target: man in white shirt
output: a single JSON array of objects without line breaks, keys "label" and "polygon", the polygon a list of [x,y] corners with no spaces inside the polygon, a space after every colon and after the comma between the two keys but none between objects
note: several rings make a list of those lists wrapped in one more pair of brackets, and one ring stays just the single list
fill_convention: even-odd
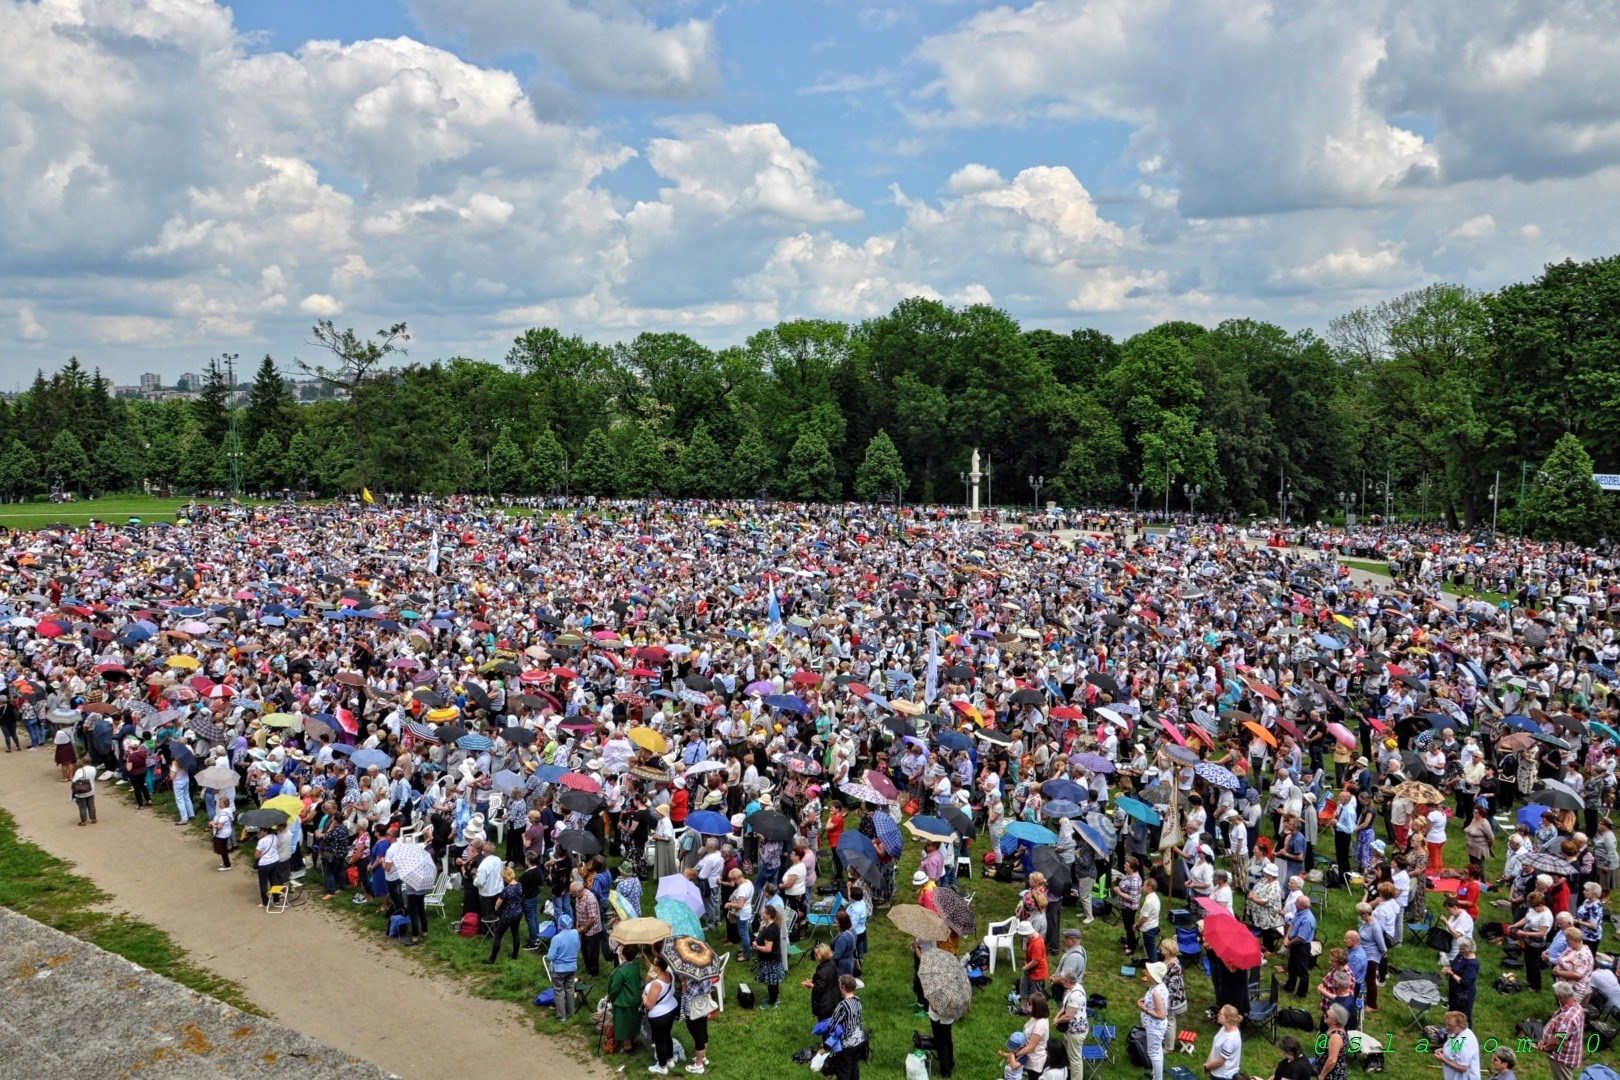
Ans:
[{"label": "man in white shirt", "polygon": [[1062,1037],[1067,1053],[1070,1080],[1083,1080],[1083,1047],[1089,1031],[1086,991],[1070,972],[1059,969],[1054,975],[1052,981],[1060,1006],[1059,1012],[1051,1018],[1051,1031],[1054,1038]]},{"label": "man in white shirt", "polygon": [[697,874],[703,890],[706,910],[705,919],[705,927],[714,925],[719,920],[719,901],[720,879],[724,869],[725,859],[719,849],[718,838],[710,837],[705,840],[705,850],[697,864]]},{"label": "man in white shirt", "polygon": [[482,855],[474,875],[474,884],[479,895],[480,913],[482,919],[487,920],[493,919],[495,912],[495,900],[503,889],[502,870],[502,860],[495,852],[494,845],[488,842],[483,842],[479,844]]},{"label": "man in white shirt", "polygon": [[733,886],[733,892],[726,904],[727,909],[735,920],[741,944],[740,959],[746,963],[752,956],[751,929],[753,914],[754,886],[739,869],[733,868],[730,879]]},{"label": "man in white shirt", "polygon": [[1235,915],[1233,890],[1231,886],[1231,874],[1225,870],[1217,870],[1214,875],[1214,889],[1212,895],[1214,901]]},{"label": "man in white shirt", "polygon": [[270,830],[261,830],[255,848],[255,860],[258,876],[261,906],[268,906],[270,885],[279,884],[281,861],[278,841],[275,833]]}]

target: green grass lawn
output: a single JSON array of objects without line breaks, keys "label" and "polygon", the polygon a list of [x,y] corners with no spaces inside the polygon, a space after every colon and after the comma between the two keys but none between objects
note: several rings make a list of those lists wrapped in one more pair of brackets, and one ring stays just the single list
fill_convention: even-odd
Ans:
[{"label": "green grass lawn", "polygon": [[[1458,596],[1481,599],[1493,604],[1499,604],[1507,599],[1503,594],[1465,587],[1461,588],[1446,584],[1441,587],[1443,592]],[[1353,570],[1376,574],[1388,578],[1388,563],[1351,559],[1340,559],[1341,564]]]},{"label": "green grass lawn", "polygon": [[[711,1075],[760,1078],[782,1068],[798,1076],[790,1055],[812,1042],[808,992],[797,984],[813,972],[808,948],[793,964],[782,988],[782,1007],[774,1012],[744,1011],[736,1005],[737,984],[749,982],[763,1000],[763,989],[749,967],[733,965],[727,977],[727,1009],[710,1020]],[[539,953],[522,952],[513,961],[507,941],[496,965],[484,965],[488,941],[454,934],[460,910],[459,890],[446,896],[446,916],[430,915],[430,931],[420,948],[406,950],[433,972],[463,980],[480,996],[519,1004],[533,1016],[536,1030],[569,1041],[583,1058],[597,1053],[597,1034],[582,1013],[564,1026],[531,1002],[546,983]],[[910,942],[879,913],[871,920],[862,997],[874,1036],[874,1055],[862,1076],[901,1077],[913,1031],[928,1033],[928,1020],[913,1009]],[[1001,955],[992,987],[976,992],[973,1011],[955,1026],[956,1078],[999,1077],[997,1050],[1021,1023],[1007,1013],[1004,999],[1016,984],[1017,967]],[[1135,1003],[1144,989],[1139,979],[1122,976],[1121,924],[1114,918],[1083,928],[1089,960],[1087,991],[1110,999],[1107,1022],[1118,1026],[1121,1039],[1113,1062],[1101,1067],[1106,1076],[1146,1076],[1125,1059],[1123,1037],[1136,1022]],[[1500,948],[1480,942],[1482,970],[1473,1028],[1483,1042],[1491,1037],[1513,1046],[1515,1025],[1523,1018],[1545,1019],[1554,1010],[1550,978],[1541,994],[1495,995],[1488,987],[1500,972]],[[1363,1028],[1382,1042],[1392,1034],[1395,1051],[1387,1060],[1387,1074],[1397,1080],[1434,1080],[1434,1058],[1417,1052],[1417,1032],[1405,1031],[1410,1015],[1392,995],[1393,979],[1382,991],[1379,1011],[1369,1014]],[[1195,962],[1186,965],[1190,1007],[1179,1026],[1199,1032],[1196,1054],[1168,1056],[1166,1065],[1183,1065],[1199,1076],[1214,1028],[1202,1015],[1213,1000],[1209,979]],[[981,924],[1005,918],[1014,907],[1020,886],[975,877],[965,883]],[[311,872],[308,904],[324,906],[353,923],[356,932],[381,936],[385,929],[381,907],[353,905],[348,892],[323,905],[315,871]],[[1318,911],[1325,948],[1341,945],[1345,931],[1354,926],[1354,899],[1342,889],[1331,892],[1325,911]],[[1282,1054],[1259,1032],[1245,1032],[1244,1073],[1269,1076]],[[1393,967],[1436,971],[1435,954],[1409,935],[1393,956]],[[915,891],[906,886],[921,854],[914,842],[901,860],[899,901],[912,903]],[[1447,847],[1446,865],[1461,867],[1467,859],[1460,827]],[[608,966],[582,999],[586,1013],[606,991]],[[1500,893],[1486,893],[1480,921],[1508,921],[1507,911],[1489,905]],[[1282,959],[1267,957],[1263,987],[1275,970],[1281,983],[1287,977]],[[1521,1059],[1519,1075],[1541,1077],[1546,1070],[1539,1054],[1530,1065]],[[1488,866],[1490,879],[1500,876],[1505,847],[1502,843]],[[645,1050],[632,1059],[630,1071],[638,1074],[652,1060]],[[1443,918],[1442,897],[1431,892],[1428,903],[1437,920]],[[156,812],[175,812],[166,792],[155,799]],[[1082,913],[1076,908],[1064,909],[1063,926],[1076,925]],[[1314,996],[1299,1002],[1281,1000],[1317,1012]],[[721,931],[709,938],[718,951],[726,946]],[[1174,938],[1167,909],[1162,938]],[[1314,1034],[1295,1031],[1309,1050]],[[1322,834],[1324,849],[1331,853],[1331,834]],[[1428,1022],[1440,1023],[1442,1010],[1435,1009]],[[683,1024],[675,1032],[691,1048]]]},{"label": "green grass lawn", "polygon": [[82,525],[93,519],[121,526],[131,517],[137,517],[146,522],[175,522],[178,511],[186,507],[190,500],[183,498],[160,498],[142,495],[115,495],[60,504],[44,502],[0,504],[0,526],[15,529],[36,529],[59,522],[71,525]]},{"label": "green grass lawn", "polygon": [[86,878],[72,872],[71,864],[18,837],[14,817],[0,809],[0,904],[67,934],[96,945],[188,987],[255,1014],[262,1015],[239,986],[189,962],[181,948],[165,932],[127,915],[102,909],[112,898]]}]

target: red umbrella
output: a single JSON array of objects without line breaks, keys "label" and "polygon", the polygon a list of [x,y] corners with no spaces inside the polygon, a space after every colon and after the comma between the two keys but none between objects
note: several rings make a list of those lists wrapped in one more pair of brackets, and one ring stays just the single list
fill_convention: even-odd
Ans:
[{"label": "red umbrella", "polygon": [[596,793],[600,793],[602,789],[600,782],[586,775],[574,772],[570,772],[563,775],[558,782],[562,785],[574,790]]},{"label": "red umbrella", "polygon": [[1294,722],[1282,714],[1279,714],[1273,719],[1276,726],[1294,738],[1303,742],[1304,738],[1303,734]]},{"label": "red umbrella", "polygon": [[1261,946],[1257,936],[1230,914],[1224,912],[1218,915],[1210,914],[1203,921],[1203,935],[1206,946],[1232,969],[1242,971],[1258,967],[1262,962]]},{"label": "red umbrella", "polygon": [[1214,737],[1197,724],[1195,723],[1187,725],[1186,732],[1188,736],[1196,738],[1205,743],[1212,750],[1216,748],[1216,743]]},{"label": "red umbrella", "polygon": [[823,676],[815,672],[803,671],[795,674],[792,679],[793,685],[804,687],[819,685],[823,680]]},{"label": "red umbrella", "polygon": [[1230,916],[1231,914],[1225,907],[1210,897],[1196,897],[1196,903],[1206,914],[1219,917],[1223,915]]},{"label": "red umbrella", "polygon": [[1356,745],[1356,737],[1346,728],[1342,725],[1337,723],[1329,723],[1326,727],[1327,732],[1341,745],[1349,749],[1354,749]]},{"label": "red umbrella", "polygon": [[669,656],[668,650],[659,646],[649,646],[637,650],[637,656],[641,659],[660,664],[666,661]]},{"label": "red umbrella", "polygon": [[1278,691],[1269,685],[1256,679],[1251,679],[1244,680],[1251,690],[1262,697],[1275,702],[1280,702],[1282,699]]},{"label": "red umbrella", "polygon": [[525,685],[536,685],[544,682],[548,680],[550,676],[548,671],[537,669],[530,669],[522,672],[520,676],[520,682]]},{"label": "red umbrella", "polygon": [[899,790],[889,777],[877,770],[869,770],[866,775],[866,782],[881,793],[887,800],[898,801]]},{"label": "red umbrella", "polygon": [[38,637],[45,638],[54,638],[59,637],[66,633],[66,629],[62,624],[53,622],[42,622],[36,627],[35,632]]},{"label": "red umbrella", "polygon": [[1050,711],[1050,715],[1055,718],[1073,720],[1080,720],[1084,718],[1084,714],[1082,710],[1073,706],[1059,706],[1054,708]]},{"label": "red umbrella", "polygon": [[1162,727],[1175,743],[1182,746],[1186,746],[1186,739],[1182,734],[1169,720],[1161,715],[1158,719]]},{"label": "red umbrella", "polygon": [[865,698],[869,697],[871,693],[870,687],[866,684],[857,682],[852,682],[846,688],[848,691],[858,697]]},{"label": "red umbrella", "polygon": [[579,676],[576,670],[564,667],[557,667],[550,670],[550,674],[558,678],[568,680],[577,680]]},{"label": "red umbrella", "polygon": [[643,667],[638,666],[631,669],[626,673],[631,677],[648,678],[652,678],[658,675],[657,671]]}]

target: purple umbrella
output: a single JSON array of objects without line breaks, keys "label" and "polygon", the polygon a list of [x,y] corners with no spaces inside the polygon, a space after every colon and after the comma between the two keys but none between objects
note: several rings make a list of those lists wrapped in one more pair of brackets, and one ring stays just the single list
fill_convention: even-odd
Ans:
[{"label": "purple umbrella", "polygon": [[1093,773],[1104,774],[1113,774],[1116,770],[1114,764],[1106,758],[1101,755],[1093,753],[1078,753],[1071,756],[1071,762]]},{"label": "purple umbrella", "polygon": [[704,916],[706,910],[702,895],[697,886],[683,875],[678,874],[660,877],[656,896],[658,900],[669,899],[676,900],[685,904],[695,912],[700,918]]}]

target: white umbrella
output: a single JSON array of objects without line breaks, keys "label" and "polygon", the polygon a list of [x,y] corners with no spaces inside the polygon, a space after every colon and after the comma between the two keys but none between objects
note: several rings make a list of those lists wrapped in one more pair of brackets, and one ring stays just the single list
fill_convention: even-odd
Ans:
[{"label": "white umbrella", "polygon": [[240,783],[240,776],[235,770],[220,766],[214,766],[199,771],[196,775],[196,782],[201,788],[216,790],[234,790]]},{"label": "white umbrella", "polygon": [[685,769],[685,776],[695,776],[717,771],[723,771],[726,767],[725,763],[712,759],[699,762]]},{"label": "white umbrella", "polygon": [[430,888],[435,880],[436,868],[431,855],[425,846],[417,843],[394,843],[389,849],[385,859],[392,863],[397,876],[407,889],[422,890]]}]

